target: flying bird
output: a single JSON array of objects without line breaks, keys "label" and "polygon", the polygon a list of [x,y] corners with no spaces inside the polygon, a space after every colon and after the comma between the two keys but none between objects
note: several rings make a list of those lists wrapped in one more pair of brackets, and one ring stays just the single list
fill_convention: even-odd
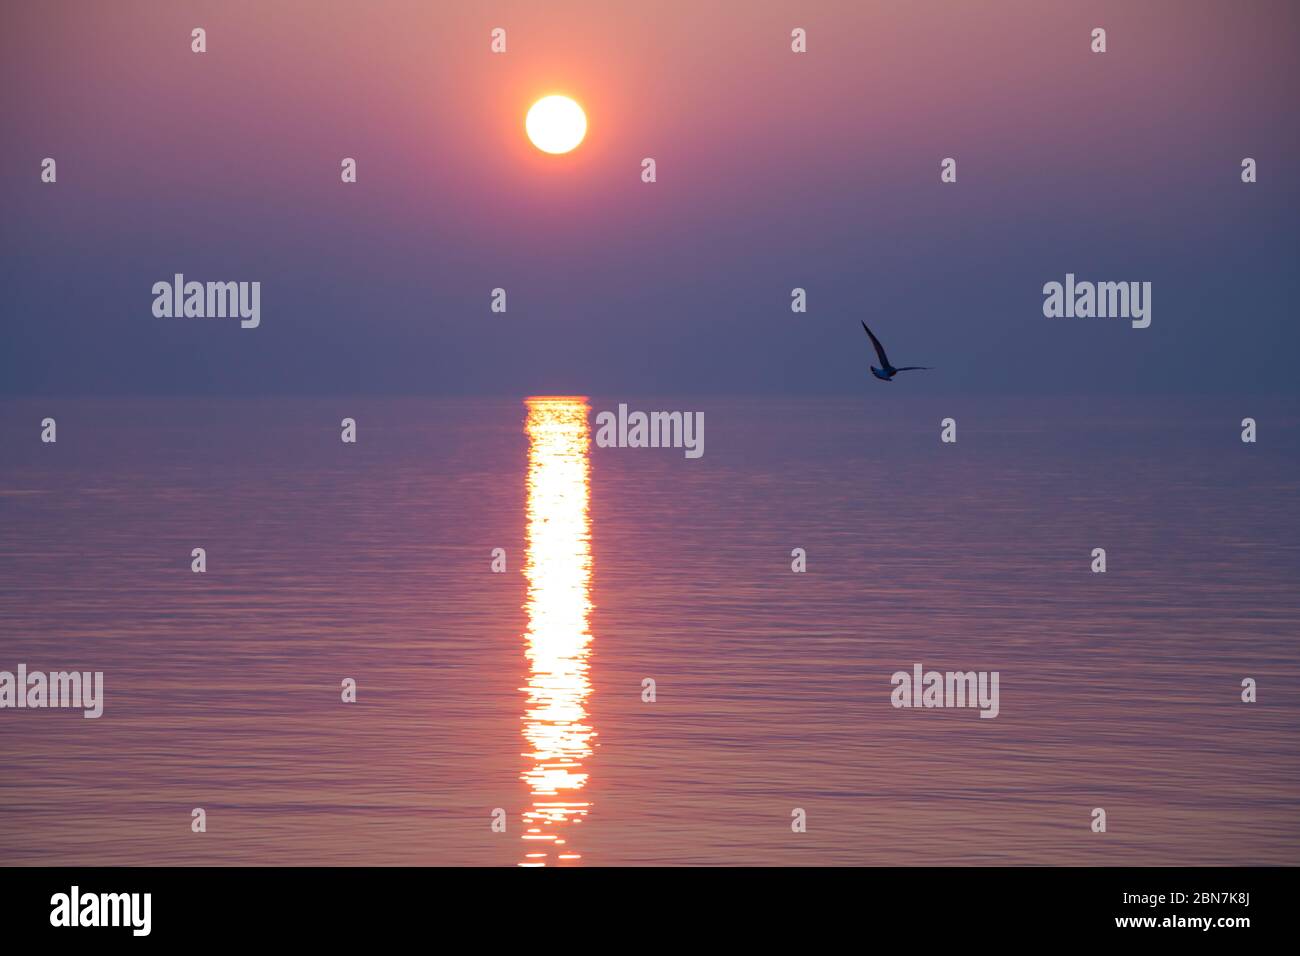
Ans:
[{"label": "flying bird", "polygon": [[884,348],[876,337],[866,325],[865,321],[862,321],[862,325],[873,345],[883,368],[870,367],[872,374],[877,378],[884,381],[891,381],[897,372],[912,370],[930,370],[930,367],[912,366],[897,368],[891,365],[886,355]]}]

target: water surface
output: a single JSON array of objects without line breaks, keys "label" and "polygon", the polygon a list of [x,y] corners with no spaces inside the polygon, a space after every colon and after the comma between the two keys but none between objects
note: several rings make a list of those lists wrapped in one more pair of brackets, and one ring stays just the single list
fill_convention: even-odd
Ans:
[{"label": "water surface", "polygon": [[[1298,414],[1293,405],[1231,399],[1200,404],[909,400],[876,392],[856,400],[763,401],[713,398],[594,396],[589,407],[704,410],[707,451],[599,448],[573,405],[503,400],[10,401],[0,404],[0,668],[104,670],[107,702],[99,721],[61,710],[0,711],[0,864],[529,864],[1227,864],[1300,862]],[[999,670],[1002,712],[893,710],[889,675],[918,662],[939,670]],[[1240,443],[1240,419],[1259,419],[1260,442]],[[958,444],[939,443],[939,420],[958,419]],[[40,444],[39,421],[57,418],[58,444]],[[1240,702],[1241,678],[1258,680],[1259,703]],[[358,444],[338,440],[344,416],[357,418]],[[1092,548],[1107,548],[1107,574],[1089,572]],[[1107,809],[1109,833],[1089,831],[1092,808]],[[207,833],[190,833],[191,808],[207,810]],[[192,548],[207,549],[207,574],[190,572]],[[357,703],[340,702],[340,681],[357,680]],[[807,550],[807,573],[791,573],[792,548]],[[807,811],[808,832],[790,832],[794,807]],[[504,549],[506,572],[492,572],[494,548]],[[493,832],[494,809],[505,810],[506,833]],[[644,679],[655,680],[656,701],[642,701]]]}]

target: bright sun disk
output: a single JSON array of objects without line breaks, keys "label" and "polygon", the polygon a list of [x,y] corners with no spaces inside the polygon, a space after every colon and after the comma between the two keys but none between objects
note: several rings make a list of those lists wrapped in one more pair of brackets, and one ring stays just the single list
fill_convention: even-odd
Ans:
[{"label": "bright sun disk", "polygon": [[528,112],[525,123],[527,135],[536,147],[547,153],[560,154],[569,152],[581,143],[585,135],[587,124],[586,117],[581,107],[570,97],[559,95],[549,95],[535,102]]}]

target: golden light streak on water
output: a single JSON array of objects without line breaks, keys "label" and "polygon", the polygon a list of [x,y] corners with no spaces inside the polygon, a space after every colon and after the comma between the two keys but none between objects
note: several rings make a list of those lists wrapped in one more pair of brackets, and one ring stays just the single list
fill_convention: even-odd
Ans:
[{"label": "golden light streak on water", "polygon": [[[527,581],[525,652],[529,665],[523,733],[531,750],[524,755],[530,762],[520,777],[531,790],[531,805],[523,814],[528,853],[520,866],[575,863],[582,855],[566,845],[569,825],[581,823],[591,804],[580,798],[589,778],[582,765],[592,754],[594,731],[586,721],[585,701],[591,691],[589,676],[591,594],[589,408],[585,397],[533,397],[525,400],[527,411],[525,430],[529,440],[525,577]],[[540,852],[546,842],[553,846]]]}]

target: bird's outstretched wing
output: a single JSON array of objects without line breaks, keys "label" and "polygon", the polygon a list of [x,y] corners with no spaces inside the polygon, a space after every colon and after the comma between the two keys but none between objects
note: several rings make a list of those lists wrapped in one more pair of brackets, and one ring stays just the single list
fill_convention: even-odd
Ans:
[{"label": "bird's outstretched wing", "polygon": [[910,370],[932,370],[932,367],[919,367],[914,366],[910,367],[904,367],[896,369],[898,372]]},{"label": "bird's outstretched wing", "polygon": [[879,341],[866,325],[865,321],[862,321],[862,325],[867,334],[872,342],[882,367],[886,369],[890,367],[885,351]]}]

